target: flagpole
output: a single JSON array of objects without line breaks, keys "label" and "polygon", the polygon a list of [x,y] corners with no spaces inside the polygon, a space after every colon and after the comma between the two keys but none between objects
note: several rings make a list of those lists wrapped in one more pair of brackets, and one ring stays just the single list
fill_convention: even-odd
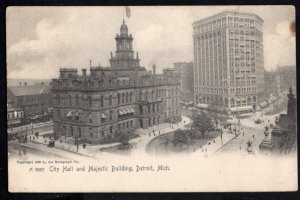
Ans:
[{"label": "flagpole", "polygon": [[124,7],[123,9],[123,22],[124,20]]}]

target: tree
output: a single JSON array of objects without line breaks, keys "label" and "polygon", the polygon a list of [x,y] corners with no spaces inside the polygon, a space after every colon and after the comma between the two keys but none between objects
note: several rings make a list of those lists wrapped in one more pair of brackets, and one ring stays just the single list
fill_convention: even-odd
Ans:
[{"label": "tree", "polygon": [[180,151],[181,151],[182,145],[188,145],[189,139],[189,135],[188,131],[184,131],[184,130],[179,129],[175,131],[174,134],[172,142],[174,146],[177,146],[179,143],[180,147]]},{"label": "tree", "polygon": [[196,132],[194,133],[201,132],[204,140],[204,135],[209,132],[213,130],[214,130],[214,126],[211,120],[207,114],[203,112],[199,114],[197,113],[192,116],[192,120],[193,120],[191,127],[192,131]]},{"label": "tree", "polygon": [[122,129],[124,130],[117,130],[115,134],[116,134],[116,138],[117,140],[120,144],[121,148],[123,148],[127,146],[128,146],[129,142],[128,144],[130,137],[128,131],[129,130],[124,129],[126,130]]}]

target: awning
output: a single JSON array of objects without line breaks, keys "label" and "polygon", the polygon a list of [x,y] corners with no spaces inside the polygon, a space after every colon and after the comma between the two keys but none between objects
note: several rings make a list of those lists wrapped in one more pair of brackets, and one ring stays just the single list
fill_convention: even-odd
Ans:
[{"label": "awning", "polygon": [[208,108],[208,104],[199,104],[201,103],[197,104],[197,107],[202,108]]},{"label": "awning", "polygon": [[249,111],[253,110],[253,107],[251,106],[244,106],[240,107],[231,108],[229,109],[233,112],[245,111]]},{"label": "awning", "polygon": [[126,108],[126,110],[128,114],[132,112],[131,111],[130,108]]},{"label": "awning", "polygon": [[124,114],[122,110],[118,110],[119,115],[123,115]]},{"label": "awning", "polygon": [[126,109],[122,109],[124,115],[127,114],[128,114]]},{"label": "awning", "polygon": [[132,113],[134,113],[134,109],[132,108],[130,108]]},{"label": "awning", "polygon": [[72,115],[72,111],[70,111],[67,113],[67,117],[71,117]]},{"label": "awning", "polygon": [[101,115],[101,118],[106,118],[105,114],[103,112]]}]

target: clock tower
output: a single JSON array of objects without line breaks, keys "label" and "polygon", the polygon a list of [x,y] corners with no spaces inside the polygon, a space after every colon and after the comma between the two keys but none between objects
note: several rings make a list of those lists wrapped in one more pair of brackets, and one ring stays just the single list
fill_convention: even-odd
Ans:
[{"label": "clock tower", "polygon": [[118,33],[115,38],[116,42],[116,47],[115,56],[113,56],[113,53],[111,53],[110,64],[111,67],[115,69],[130,69],[134,68],[139,65],[140,58],[139,60],[138,56],[138,52],[136,55],[136,58],[134,58],[134,52],[132,46],[132,44],[133,38],[131,34],[128,34],[128,28],[123,19],[123,23],[120,28],[120,36]]}]

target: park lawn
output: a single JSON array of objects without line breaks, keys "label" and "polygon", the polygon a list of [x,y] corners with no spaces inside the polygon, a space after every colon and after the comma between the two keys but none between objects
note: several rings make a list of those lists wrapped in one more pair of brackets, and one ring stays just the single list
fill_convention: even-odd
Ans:
[{"label": "park lawn", "polygon": [[196,138],[191,141],[186,145],[187,144],[179,145],[179,144],[175,146],[170,141],[167,145],[165,141],[164,143],[166,137],[171,141],[173,137],[174,133],[173,132],[169,133],[167,133],[156,138],[152,141],[149,147],[149,151],[155,153],[184,153],[193,152],[201,148],[210,141],[214,142],[213,141],[213,139],[221,135],[222,132],[219,130],[214,130],[216,131],[212,131],[208,134],[205,134],[203,139],[202,135],[199,136],[199,138]]}]

